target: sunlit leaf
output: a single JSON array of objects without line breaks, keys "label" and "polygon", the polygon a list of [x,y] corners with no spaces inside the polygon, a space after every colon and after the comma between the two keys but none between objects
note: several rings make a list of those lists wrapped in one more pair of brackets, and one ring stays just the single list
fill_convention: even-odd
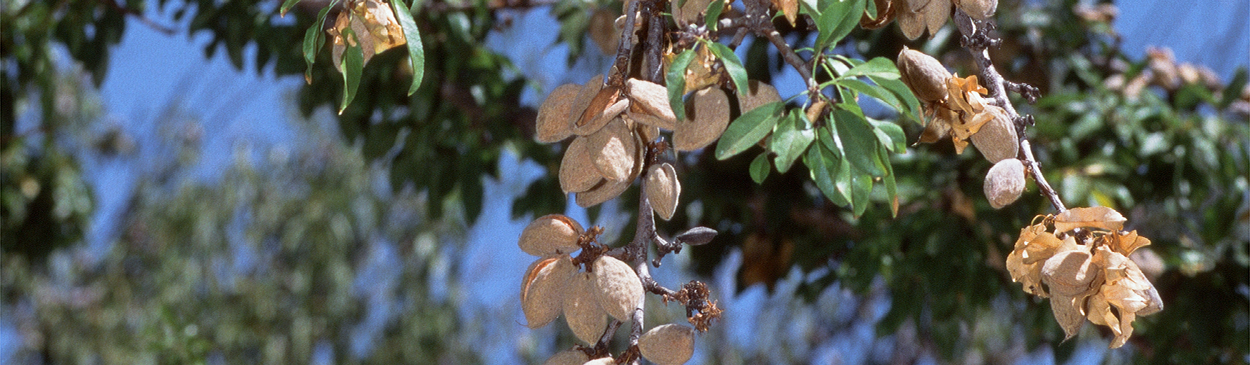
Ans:
[{"label": "sunlit leaf", "polygon": [[705,12],[706,28],[713,32],[717,30],[718,22],[720,15],[724,8],[725,0],[717,0],[710,3],[709,4]]},{"label": "sunlit leaf", "polygon": [[695,56],[695,51],[692,49],[688,49],[677,55],[670,65],[665,79],[670,105],[678,121],[686,119],[683,99],[685,88],[685,73],[688,66]]},{"label": "sunlit leaf", "polygon": [[768,147],[776,156],[774,161],[779,172],[784,173],[788,171],[791,166],[804,152],[815,139],[815,129],[808,128],[805,114],[796,112],[781,120],[769,140]]},{"label": "sunlit leaf", "polygon": [[417,90],[423,79],[424,74],[425,58],[423,45],[418,27],[412,17],[412,10],[402,7],[402,0],[392,0],[391,4],[398,22],[403,31],[404,36],[406,40],[409,60],[413,75],[413,80],[407,93],[410,97]]},{"label": "sunlit leaf", "polygon": [[901,100],[906,109],[899,111],[917,123],[923,124],[923,119],[920,104],[913,92],[899,79],[889,79],[879,78],[869,75],[869,78],[875,83],[883,88],[887,89]]},{"label": "sunlit leaf", "polygon": [[784,105],[780,102],[774,102],[759,107],[740,116],[731,123],[722,135],[717,143],[715,155],[717,159],[723,160],[742,152],[754,145],[767,135],[781,118],[784,111]]},{"label": "sunlit leaf", "polygon": [[736,90],[740,93],[745,93],[749,92],[748,76],[740,60],[733,51],[723,44],[714,42],[705,42],[710,46],[710,50],[722,61],[726,70],[732,79]]},{"label": "sunlit leaf", "polygon": [[840,159],[830,153],[827,149],[821,148],[810,148],[804,157],[804,163],[808,166],[810,177],[817,186],[820,191],[834,204],[840,206],[846,206],[850,205],[849,196],[845,194],[837,187],[836,183],[840,169]]},{"label": "sunlit leaf", "polygon": [[886,58],[882,57],[877,57],[851,68],[841,75],[842,78],[848,78],[860,76],[870,76],[875,78],[888,79],[899,79],[900,75],[896,66],[893,62]]},{"label": "sunlit leaf", "polygon": [[905,133],[901,127],[894,123],[889,121],[880,121],[872,119],[868,119],[873,126],[880,142],[891,152],[900,153],[906,149],[906,137]]},{"label": "sunlit leaf", "polygon": [[819,33],[815,44],[817,49],[822,49],[828,45],[835,44],[847,35],[856,27],[864,9],[864,0],[836,0],[831,2],[823,8],[817,21],[817,25]]},{"label": "sunlit leaf", "polygon": [[878,99],[897,110],[901,114],[907,114],[907,106],[895,95],[890,91],[880,86],[876,86],[870,85],[862,81],[855,79],[844,79],[837,81],[837,84],[858,92],[872,97]]},{"label": "sunlit leaf", "polygon": [[861,216],[866,209],[869,203],[869,196],[871,192],[873,184],[873,177],[864,173],[853,173],[851,176],[851,191],[853,210],[853,214],[857,217]]}]

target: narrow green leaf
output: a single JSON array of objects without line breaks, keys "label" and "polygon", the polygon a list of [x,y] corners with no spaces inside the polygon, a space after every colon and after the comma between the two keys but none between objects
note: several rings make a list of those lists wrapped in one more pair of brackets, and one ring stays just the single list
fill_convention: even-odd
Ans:
[{"label": "narrow green leaf", "polygon": [[894,62],[884,57],[877,57],[851,68],[839,77],[848,78],[862,76],[871,76],[875,78],[890,79],[898,79],[900,75]]},{"label": "narrow green leaf", "polygon": [[809,175],[811,179],[822,193],[834,204],[840,206],[846,206],[850,204],[846,197],[839,191],[836,185],[836,176],[839,171],[839,167],[837,166],[840,162],[837,158],[830,155],[828,151],[820,147],[809,149],[804,156],[804,164],[809,168]]},{"label": "narrow green leaf", "polygon": [[715,32],[717,29],[719,17],[724,8],[725,0],[717,0],[712,2],[711,2],[705,10],[705,18],[706,26],[709,31]]},{"label": "narrow green leaf", "polygon": [[817,25],[819,33],[815,45],[818,50],[838,42],[854,29],[864,10],[864,0],[840,0],[830,2],[822,11],[817,21]]},{"label": "narrow green leaf", "polygon": [[419,30],[412,16],[413,10],[402,6],[403,2],[400,0],[392,0],[391,4],[399,24],[402,29],[406,40],[410,64],[413,74],[412,82],[408,91],[407,95],[411,96],[419,87],[423,79],[425,58],[422,41]]},{"label": "narrow green leaf", "polygon": [[834,156],[840,158],[844,153],[836,128],[834,126],[836,122],[833,118],[831,113],[826,118],[826,124],[818,130],[817,136],[822,146],[829,150]]},{"label": "narrow green leaf", "polygon": [[306,83],[312,84],[311,76],[312,67],[316,60],[316,56],[324,42],[324,33],[322,29],[326,17],[329,10],[333,4],[329,4],[318,13],[316,22],[307,29],[303,43],[303,55],[306,62],[306,71],[305,75]]},{"label": "narrow green leaf", "polygon": [[677,119],[680,120],[685,120],[685,109],[683,99],[685,88],[685,73],[689,64],[693,60],[695,53],[693,49],[688,49],[679,54],[670,65],[669,71],[666,76],[666,84],[670,105]]},{"label": "narrow green leaf", "polygon": [[[344,83],[344,90],[343,99],[338,113],[341,115],[346,108],[354,98],[358,89],[361,80],[364,63],[363,51],[358,40],[353,42],[345,42],[349,45],[345,50],[343,54],[341,67]],[[343,30],[343,36],[351,40],[357,40],[357,35],[349,28]]]},{"label": "narrow green leaf", "polygon": [[740,60],[733,51],[723,44],[714,42],[705,42],[711,47],[710,49],[722,62],[726,70],[732,79],[736,89],[740,94],[749,92],[748,79],[747,73]]},{"label": "narrow green leaf", "polygon": [[873,177],[861,171],[857,171],[852,176],[852,197],[853,213],[855,217],[861,216],[868,206],[870,201],[869,196],[871,192],[873,184]]},{"label": "narrow green leaf", "polygon": [[754,145],[767,135],[781,118],[784,111],[784,105],[780,102],[775,102],[758,107],[740,116],[730,124],[717,143],[715,155],[717,159],[723,160],[742,152]]},{"label": "narrow green leaf", "polygon": [[821,15],[819,3],[817,0],[798,0],[799,4],[800,14],[806,13],[813,19],[819,19],[820,15]]},{"label": "narrow green leaf", "polygon": [[901,114],[906,114],[906,106],[898,97],[888,90],[880,86],[876,86],[870,85],[862,81],[855,79],[842,79],[836,81],[837,85],[853,90],[862,94],[870,96],[879,100],[894,108]]},{"label": "narrow green leaf", "polygon": [[887,173],[883,180],[891,208],[892,217],[896,218],[898,213],[899,204],[895,176],[892,166],[888,159],[886,151],[884,151],[884,147],[878,148],[878,156],[886,160],[886,167]]},{"label": "narrow green leaf", "polygon": [[771,171],[771,165],[767,157],[768,153],[761,153],[751,163],[749,168],[750,176],[755,183],[760,184],[764,181]]},{"label": "narrow green leaf", "polygon": [[281,6],[280,9],[280,16],[284,17],[288,10],[301,0],[285,0]]},{"label": "narrow green leaf", "polygon": [[[877,130],[877,134],[881,143],[891,152],[900,153],[906,149],[906,136],[902,128],[893,122],[887,121],[880,121],[869,118],[869,120]],[[884,135],[887,138],[880,138]]]},{"label": "narrow green leaf", "polygon": [[808,148],[815,139],[815,130],[807,127],[806,117],[803,113],[795,112],[780,121],[769,140],[768,145],[770,151],[777,155],[774,161],[780,174],[787,172],[792,165]]},{"label": "narrow green leaf", "polygon": [[1250,79],[1246,68],[1240,67],[1236,72],[1228,84],[1224,89],[1223,95],[1217,106],[1222,109],[1227,107],[1241,95],[1237,90],[1242,90]]},{"label": "narrow green leaf", "polygon": [[872,127],[863,116],[841,109],[835,109],[833,113],[833,120],[836,120],[836,126],[844,151],[844,156],[857,168],[873,176],[883,176],[886,172],[874,163],[877,141]]},{"label": "narrow green leaf", "polygon": [[901,100],[906,107],[906,110],[900,110],[900,113],[905,115],[919,124],[923,124],[923,117],[921,114],[921,108],[918,100],[910,89],[899,79],[885,79],[879,78],[869,75],[869,78],[878,85],[890,91]]}]

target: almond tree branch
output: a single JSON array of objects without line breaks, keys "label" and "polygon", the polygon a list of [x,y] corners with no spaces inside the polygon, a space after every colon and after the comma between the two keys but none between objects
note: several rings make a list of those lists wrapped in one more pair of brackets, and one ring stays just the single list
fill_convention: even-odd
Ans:
[{"label": "almond tree branch", "polygon": [[746,27],[750,28],[757,37],[763,37],[769,40],[782,56],[786,63],[790,64],[806,81],[809,93],[819,93],[818,85],[812,75],[812,67],[795,52],[781,36],[771,21],[768,3],[764,0],[743,0],[746,10]]},{"label": "almond tree branch", "polygon": [[961,44],[972,56],[978,67],[978,75],[988,91],[988,96],[993,104],[1003,108],[1011,119],[1015,122],[1023,161],[1037,184],[1041,193],[1049,199],[1052,206],[1060,213],[1067,209],[1054,190],[1046,180],[1031,150],[1031,146],[1024,132],[1027,124],[1031,124],[1032,117],[1019,115],[1005,92],[1009,90],[1019,93],[1031,102],[1036,100],[1038,92],[1037,88],[1024,84],[1005,81],[995,68],[989,56],[987,48],[999,44],[1001,40],[990,37],[988,32],[992,26],[988,21],[977,21],[956,7],[954,20],[962,35]]}]

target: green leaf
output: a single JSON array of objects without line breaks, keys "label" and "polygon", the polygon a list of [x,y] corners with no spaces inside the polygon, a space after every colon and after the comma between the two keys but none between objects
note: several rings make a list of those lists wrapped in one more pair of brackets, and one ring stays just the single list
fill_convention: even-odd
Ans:
[{"label": "green leaf", "polygon": [[680,120],[685,120],[685,109],[683,99],[685,88],[685,73],[688,66],[695,56],[694,49],[688,49],[679,54],[670,65],[669,71],[666,76],[666,84],[670,105],[677,119]]},{"label": "green leaf", "polygon": [[810,178],[830,201],[836,205],[841,206],[846,206],[850,205],[849,196],[842,193],[837,186],[837,179],[841,169],[841,161],[825,148],[810,148],[804,157],[804,163],[808,166]]},{"label": "green leaf", "polygon": [[771,165],[767,157],[768,153],[761,153],[754,159],[750,165],[749,170],[752,180],[758,184],[762,184],[771,171]]},{"label": "green leaf", "polygon": [[864,63],[853,67],[840,76],[846,78],[861,76],[871,76],[875,78],[890,79],[898,79],[900,75],[894,63],[888,59],[883,57],[876,57]]},{"label": "green leaf", "polygon": [[869,196],[871,192],[873,184],[873,177],[861,171],[855,171],[856,173],[852,174],[852,182],[851,193],[852,197],[853,213],[855,217],[861,216],[869,204]]},{"label": "green leaf", "polygon": [[[363,51],[359,41],[346,42],[348,45],[343,54],[341,67],[344,83],[344,92],[342,102],[338,112],[340,116],[354,98],[358,89],[361,80],[364,63]],[[352,40],[358,40],[356,35],[350,28],[343,29],[343,36]]]},{"label": "green leaf", "polygon": [[841,0],[833,1],[823,8],[817,21],[817,25],[819,33],[815,45],[817,50],[822,49],[828,45],[835,44],[851,32],[858,23],[864,8],[864,0]]},{"label": "green leaf", "polygon": [[808,127],[808,123],[804,113],[795,112],[780,121],[768,142],[768,149],[776,155],[774,162],[779,172],[786,173],[792,165],[808,148],[815,139],[815,130]]},{"label": "green leaf", "polygon": [[725,0],[717,0],[712,2],[711,2],[705,10],[705,18],[706,26],[709,31],[716,32],[719,18],[724,8]]},{"label": "green leaf", "polygon": [[802,14],[807,13],[812,19],[818,19],[820,16],[820,10],[819,1],[815,0],[799,0],[799,13]]},{"label": "green leaf", "polygon": [[880,121],[869,118],[868,120],[872,123],[876,130],[880,142],[891,152],[900,153],[906,149],[906,137],[902,128],[893,122],[887,121]]},{"label": "green leaf", "polygon": [[923,117],[921,114],[921,108],[918,100],[910,89],[899,79],[885,79],[869,75],[869,78],[875,83],[883,88],[887,89],[900,99],[906,107],[906,110],[900,110],[900,113],[906,115],[919,124],[923,124]]},{"label": "green leaf", "polygon": [[316,60],[316,56],[324,42],[324,34],[322,27],[328,12],[334,3],[332,3],[321,10],[318,14],[316,22],[307,29],[303,43],[303,55],[306,62],[306,67],[305,78],[307,83],[311,84],[312,67]]},{"label": "green leaf", "polygon": [[413,74],[412,82],[408,91],[407,95],[410,96],[417,90],[423,79],[425,58],[422,41],[419,30],[412,17],[412,10],[402,6],[402,0],[391,0],[392,7],[406,40],[410,64]]},{"label": "green leaf", "polygon": [[[885,163],[887,173],[883,180],[891,207],[892,217],[896,218],[898,214],[899,202],[898,200],[897,187],[895,176],[891,163]],[[879,148],[879,156],[885,155],[883,148]]]},{"label": "green leaf", "polygon": [[780,102],[774,102],[759,107],[740,116],[730,124],[717,143],[715,155],[717,159],[723,160],[742,152],[754,145],[768,134],[781,118],[784,111],[784,104]]},{"label": "green leaf", "polygon": [[1232,79],[1225,88],[1222,97],[1217,106],[1221,109],[1226,108],[1241,95],[1240,92],[1245,86],[1250,78],[1245,67],[1240,67],[1236,72]]},{"label": "green leaf", "polygon": [[873,176],[883,176],[886,172],[874,162],[877,142],[873,127],[860,115],[841,109],[835,109],[830,120],[834,124],[841,142],[845,158],[858,169]]},{"label": "green leaf", "polygon": [[735,84],[735,88],[739,94],[745,93],[749,93],[748,78],[747,73],[738,57],[733,51],[723,44],[714,42],[705,42],[711,47],[710,49],[721,61]]},{"label": "green leaf", "polygon": [[835,82],[839,85],[863,94],[873,97],[894,108],[901,114],[906,114],[906,107],[900,99],[888,90],[880,86],[876,86],[870,85],[862,81],[855,79],[842,79]]},{"label": "green leaf", "polygon": [[[288,10],[301,0],[285,0],[281,6],[280,11],[280,16],[284,17]],[[327,9],[329,8],[327,5]]]}]

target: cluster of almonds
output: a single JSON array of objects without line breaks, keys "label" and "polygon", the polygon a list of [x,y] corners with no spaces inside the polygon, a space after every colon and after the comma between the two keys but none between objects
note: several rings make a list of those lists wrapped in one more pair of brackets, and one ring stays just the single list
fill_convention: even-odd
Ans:
[{"label": "cluster of almonds", "polygon": [[901,30],[908,39],[916,39],[926,31],[932,36],[943,26],[949,18],[953,7],[957,7],[972,18],[979,19],[987,19],[993,16],[996,11],[998,0],[874,0],[877,13],[875,18],[869,16],[866,9],[860,21],[861,28],[870,29],[877,29],[885,26],[897,17]]},{"label": "cluster of almonds", "polygon": [[1127,257],[1137,249],[1151,244],[1147,238],[1139,236],[1136,231],[1126,232],[1122,231],[1126,219],[1113,209],[1102,207],[1070,209],[1053,216],[1045,216],[1040,223],[1022,229],[1013,251],[1005,262],[1014,282],[1022,283],[1024,292],[1050,299],[1054,316],[1065,332],[1065,340],[1075,335],[1086,319],[1095,324],[1109,327],[1116,336],[1109,347],[1114,348],[1122,347],[1133,332],[1132,323],[1136,317],[1156,313],[1164,308],[1158,292],[1135,262]]},{"label": "cluster of almonds", "polygon": [[[677,119],[668,101],[666,88],[659,84],[637,79],[628,79],[620,85],[603,85],[603,76],[597,75],[585,85],[566,84],[554,89],[540,107],[536,125],[536,140],[545,143],[552,143],[576,136],[565,152],[560,165],[559,180],[564,193],[575,193],[575,202],[582,207],[590,207],[619,196],[642,174],[647,159],[648,143],[658,138],[661,130],[672,131],[673,148],[680,151],[698,150],[714,142],[725,130],[729,121],[729,102],[726,93],[719,88],[709,87],[696,91],[691,98],[692,109],[684,120]],[[646,194],[657,214],[667,220],[674,214],[680,194],[680,185],[674,167],[669,163],[650,164],[647,174]],[[768,86],[776,100],[776,90]]]},{"label": "cluster of almonds", "polygon": [[[567,324],[577,338],[589,345],[595,345],[607,329],[608,316],[624,322],[631,321],[635,310],[641,307],[645,292],[637,273],[627,263],[608,255],[599,256],[582,271],[569,255],[596,238],[596,232],[586,232],[581,225],[564,215],[554,214],[538,218],[525,228],[518,243],[522,251],[539,257],[527,270],[522,282],[521,293],[522,308],[529,328],[545,327],[563,313]],[[639,343],[639,350],[647,359],[660,364],[680,364],[689,359],[693,352],[694,329],[687,326],[669,324],[655,327],[642,336]],[[586,353],[575,349],[555,354],[547,364],[576,364],[589,363]]]}]

